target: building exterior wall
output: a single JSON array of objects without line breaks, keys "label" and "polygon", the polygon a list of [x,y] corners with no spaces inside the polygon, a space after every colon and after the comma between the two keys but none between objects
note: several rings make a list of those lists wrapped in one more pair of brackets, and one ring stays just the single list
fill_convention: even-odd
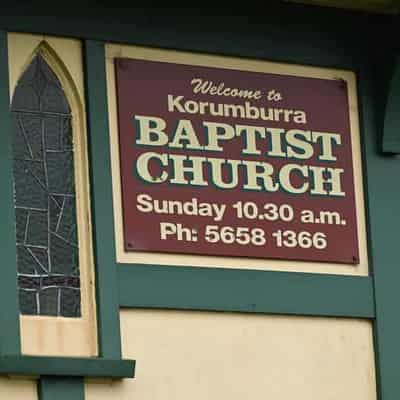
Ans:
[{"label": "building exterior wall", "polygon": [[376,400],[376,391],[372,325],[365,320],[294,317],[224,313],[135,310],[122,310],[121,315],[121,331],[124,357],[140,360],[136,380],[113,383],[101,383],[91,382],[86,384],[86,398],[90,400],[104,400],[116,395],[120,399],[140,398],[145,400],[162,398],[185,399],[223,398],[240,399],[244,397],[286,399],[323,399],[332,400],[350,397],[354,399]]},{"label": "building exterior wall", "polygon": [[18,378],[14,377],[2,377],[0,381],[0,395],[4,398],[8,398],[18,400],[22,399],[33,400],[37,400],[38,398],[37,394],[36,381],[32,379],[31,380]]},{"label": "building exterior wall", "polygon": [[[0,313],[0,397],[15,399],[100,400],[113,398],[130,399],[239,398],[308,399],[396,400],[400,397],[398,368],[400,327],[398,312],[400,274],[397,263],[400,215],[396,212],[400,198],[400,189],[394,177],[400,176],[398,128],[398,111],[400,102],[400,80],[398,16],[383,16],[289,4],[281,4],[241,16],[212,15],[207,10],[123,9],[98,7],[95,16],[93,10],[40,10],[38,16],[27,6],[0,6],[0,92],[0,236],[2,243],[0,298],[4,304]],[[242,268],[236,260],[226,260],[220,266],[216,258],[201,261],[191,256],[168,257],[141,255],[141,259],[120,258],[118,220],[118,161],[115,142],[116,118],[112,57],[129,56],[137,52],[153,58],[186,53],[184,57],[238,60],[243,65],[270,62],[286,67],[303,66],[321,72],[342,71],[350,77],[354,91],[350,106],[359,139],[355,145],[359,219],[363,263],[361,267],[330,266],[326,264],[269,262],[267,268],[254,259]],[[16,277],[15,218],[13,200],[10,100],[17,81],[30,55],[43,41],[57,54],[74,85],[81,102],[80,139],[79,149],[82,171],[75,176],[87,205],[79,214],[79,225],[85,227],[87,316],[78,334],[73,320],[24,318],[19,315]]]}]

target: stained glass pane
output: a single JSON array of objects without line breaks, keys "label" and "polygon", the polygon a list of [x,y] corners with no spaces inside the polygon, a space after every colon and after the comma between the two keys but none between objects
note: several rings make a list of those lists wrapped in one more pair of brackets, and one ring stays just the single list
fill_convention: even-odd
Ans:
[{"label": "stained glass pane", "polygon": [[13,127],[14,181],[16,223],[17,258],[20,310],[21,314],[73,317],[79,317],[81,313],[80,304],[79,252],[77,234],[74,175],[74,161],[72,141],[72,118],[71,111],[59,80],[41,56],[37,55],[19,81],[12,101]]}]

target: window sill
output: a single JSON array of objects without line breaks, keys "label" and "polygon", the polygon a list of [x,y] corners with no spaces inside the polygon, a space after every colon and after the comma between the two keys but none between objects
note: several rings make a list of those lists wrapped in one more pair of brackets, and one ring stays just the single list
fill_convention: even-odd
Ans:
[{"label": "window sill", "polygon": [[62,376],[75,377],[100,378],[118,379],[127,378],[133,378],[135,374],[135,360],[119,360],[99,358],[78,358],[37,356],[15,355],[5,355],[0,357],[0,375],[23,376]]}]

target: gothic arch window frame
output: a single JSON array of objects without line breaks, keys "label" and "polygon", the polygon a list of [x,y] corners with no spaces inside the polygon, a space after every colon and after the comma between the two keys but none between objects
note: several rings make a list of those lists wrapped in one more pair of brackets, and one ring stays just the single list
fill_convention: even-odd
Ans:
[{"label": "gothic arch window frame", "polygon": [[11,106],[13,125],[14,186],[17,233],[17,254],[20,313],[24,315],[37,315],[60,316],[75,318],[81,315],[81,299],[79,255],[75,193],[74,160],[74,149],[72,123],[73,118],[69,102],[57,77],[46,62],[39,48],[30,64],[21,76],[15,89]]},{"label": "gothic arch window frame", "polygon": [[58,79],[69,104],[72,117],[72,132],[74,152],[74,166],[76,215],[78,231],[81,299],[81,316],[76,318],[56,316],[20,315],[21,339],[21,349],[23,354],[46,355],[92,356],[98,355],[94,275],[94,265],[90,208],[90,195],[88,153],[86,126],[81,46],[80,42],[76,40],[26,34],[9,33],[10,104],[18,82],[37,54],[41,56]]}]

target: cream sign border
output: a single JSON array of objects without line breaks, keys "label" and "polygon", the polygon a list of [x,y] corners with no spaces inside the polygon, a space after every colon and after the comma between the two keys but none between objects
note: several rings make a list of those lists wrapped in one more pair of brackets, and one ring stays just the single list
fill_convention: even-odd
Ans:
[{"label": "cream sign border", "polygon": [[[368,276],[368,263],[362,171],[356,79],[355,74],[349,71],[244,59],[229,57],[199,54],[132,46],[110,44],[106,46],[106,65],[110,142],[116,247],[116,258],[118,263],[131,264],[140,264],[231,268],[298,272],[325,273]],[[234,257],[199,256],[145,252],[128,252],[124,251],[120,173],[116,92],[114,62],[114,58],[131,58],[203,66],[219,67],[230,69],[326,79],[342,79],[347,82],[349,98],[349,109],[352,145],[352,150],[357,222],[360,257],[360,264],[356,266],[343,264],[258,259]]]}]

